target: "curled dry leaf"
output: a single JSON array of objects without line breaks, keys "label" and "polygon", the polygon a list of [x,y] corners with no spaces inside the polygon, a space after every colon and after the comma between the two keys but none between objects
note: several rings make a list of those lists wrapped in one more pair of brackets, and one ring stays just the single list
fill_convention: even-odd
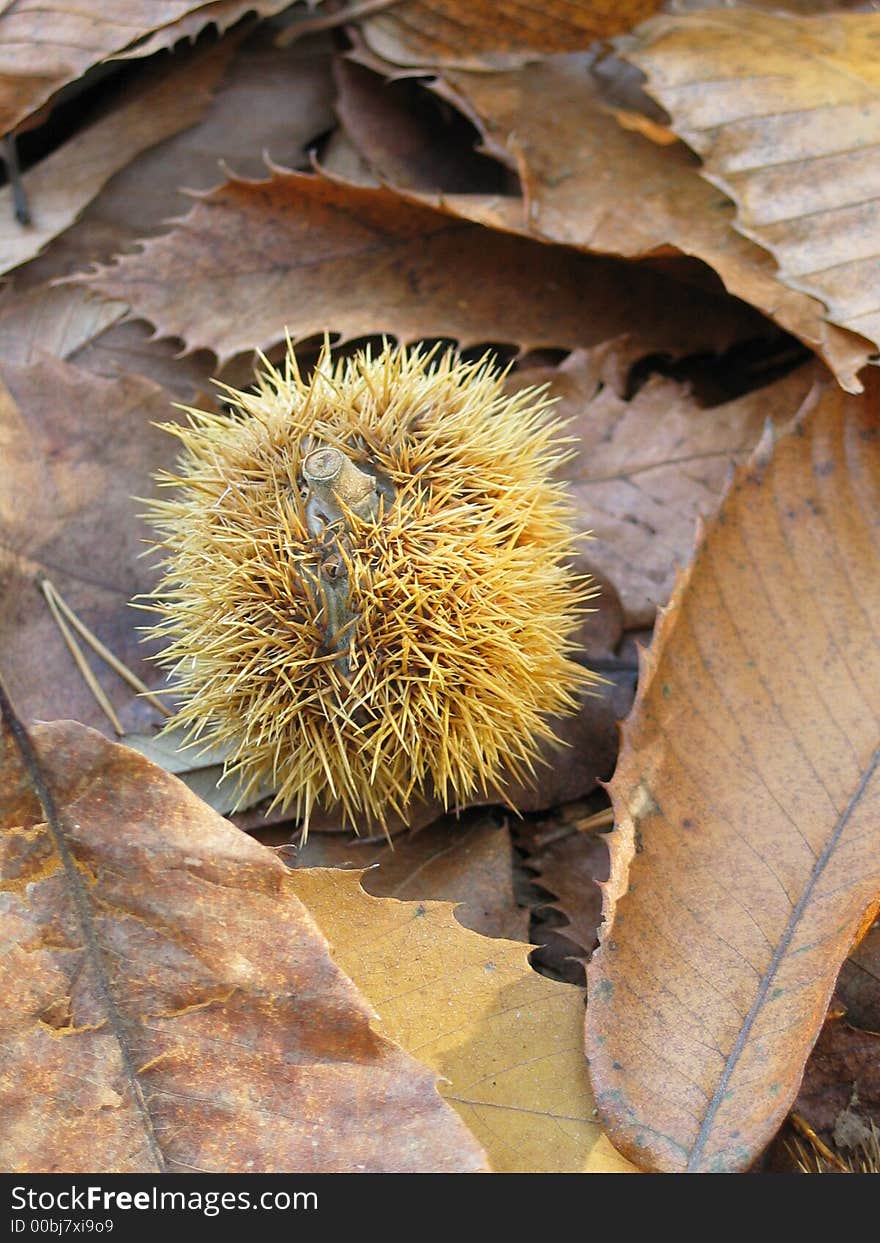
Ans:
[{"label": "curled dry leaf", "polygon": [[[333,123],[330,51],[321,40],[310,40],[289,50],[276,49],[260,30],[245,42],[230,36],[208,55],[227,61],[223,78],[196,122],[125,165],[100,192],[74,227],[55,240],[37,260],[15,275],[20,291],[49,283],[90,262],[108,261],[140,237],[167,227],[168,221],[190,210],[193,201],[187,191],[213,189],[225,179],[229,167],[240,175],[255,176],[265,171],[264,154],[290,165],[307,164],[306,146]],[[181,92],[187,91],[186,79],[200,63],[197,55],[176,53],[171,77]]]},{"label": "curled dry leaf", "polygon": [[333,956],[378,1011],[384,1032],[444,1078],[439,1089],[483,1144],[495,1172],[632,1172],[634,1168],[613,1149],[596,1124],[582,1051],[583,991],[539,976],[526,963],[532,946],[481,937],[456,923],[450,904],[435,902],[399,902],[367,896],[351,871],[308,868],[291,872],[291,884],[329,940]]},{"label": "curled dry leaf", "polygon": [[[49,245],[44,253],[15,274],[16,292],[0,309],[0,356],[12,362],[31,362],[37,338],[40,349],[69,359],[89,371],[112,378],[133,373],[147,376],[162,385],[176,401],[203,405],[218,367],[207,350],[179,358],[172,342],[154,339],[142,321],[115,322],[125,310],[125,303],[103,303],[82,286],[60,286],[51,283],[89,262],[107,260],[141,236],[167,226],[167,220],[190,209],[192,201],[180,187],[208,189],[224,178],[223,164],[247,175],[262,172],[264,151],[289,164],[303,163],[305,144],[332,124],[330,57],[324,43],[312,39],[282,51],[259,32],[237,48],[222,82],[204,116],[196,124],[140,155],[111,179],[76,224]],[[220,378],[239,387],[249,382],[252,364],[248,356],[243,365],[225,370]]]},{"label": "curled dry leaf", "polygon": [[450,337],[465,345],[488,341],[567,348],[608,339],[625,331],[657,348],[712,348],[750,330],[760,332],[759,317],[708,292],[693,290],[688,305],[670,313],[679,287],[658,272],[490,230],[407,199],[391,190],[360,187],[278,169],[267,181],[232,180],[201,199],[167,236],[143,242],[142,251],[78,279],[107,298],[126,301],[162,334],[182,338],[187,349],[210,348],[224,361],[240,351],[277,344],[287,326],[294,341],[328,330],[349,338],[386,332],[406,342],[426,337]]},{"label": "curled dry leaf", "polygon": [[170,23],[155,30],[146,38],[119,55],[121,59],[145,58],[172,47],[183,40],[194,41],[206,28],[211,27],[221,35],[245,16],[255,15],[260,18],[271,17],[292,6],[296,0],[211,0],[207,3],[203,2]]},{"label": "curled dry leaf", "polygon": [[[332,124],[330,56],[322,41],[309,40],[291,49],[276,49],[262,31],[245,41],[227,40],[217,55],[234,46],[233,57],[203,116],[193,125],[141,154],[114,175],[73,226],[50,243],[40,256],[15,273],[15,288],[0,305],[0,357],[10,362],[32,362],[35,346],[107,377],[138,373],[160,382],[178,400],[192,404],[208,387],[217,365],[206,351],[179,359],[170,342],[152,340],[143,322],[116,323],[125,309],[125,303],[104,304],[80,286],[59,286],[51,283],[90,262],[109,260],[139,237],[167,226],[168,220],[189,210],[193,202],[183,190],[212,188],[225,178],[224,165],[249,176],[264,171],[263,152],[292,165],[305,163],[305,145]],[[173,72],[180,91],[186,92],[187,63]],[[223,374],[230,383],[247,383],[250,360],[246,372]]]},{"label": "curled dry leaf", "polygon": [[880,122],[880,13],[826,14],[813,17],[755,11],[744,7],[657,18],[645,24],[625,45],[625,54],[648,75],[647,89],[671,113],[673,129],[704,158],[704,176],[737,202],[737,229],[773,253],[781,281],[826,303],[829,319],[880,345]]},{"label": "curled dry leaf", "polygon": [[70,226],[113,174],[148,148],[194,124],[208,107],[212,94],[233,50],[231,45],[220,45],[207,55],[130,92],[110,113],[75,136],[22,176],[32,215],[32,225],[25,229],[14,217],[10,185],[0,188],[0,274],[31,260],[55,237]]},{"label": "curled dry leaf", "polygon": [[321,155],[321,168],[345,177],[345,167],[340,158],[340,139],[350,137],[364,163],[350,162],[347,179],[365,185],[384,183],[399,189],[472,193],[517,193],[516,178],[505,168],[472,147],[461,118],[431,96],[420,83],[410,78],[390,82],[349,57],[338,56],[333,66],[337,94],[335,108],[342,127]]},{"label": "curled dry leaf", "polygon": [[871,353],[871,345],[861,337],[825,322],[823,304],[808,293],[788,288],[779,281],[774,260],[756,244],[734,231],[734,207],[699,175],[694,158],[683,145],[661,147],[641,134],[623,128],[604,104],[591,73],[593,57],[581,54],[555,57],[513,72],[490,75],[446,72],[434,88],[468,115],[483,133],[488,150],[515,169],[522,182],[525,201],[464,196],[446,199],[446,206],[493,227],[507,228],[595,252],[639,257],[674,248],[711,266],[729,291],[761,310],[823,357],[845,388],[859,392],[857,374]]},{"label": "curled dry leaf", "polygon": [[437,1092],[435,1074],[372,1029],[369,1006],[330,957],[326,940],[287,884],[288,871],[277,858],[201,804],[183,785],[136,754],[71,721],[36,727],[32,747],[20,733],[13,737],[5,705],[0,772],[4,789],[0,925],[5,970],[0,1083],[4,1120],[0,1148],[3,1169],[19,1171],[298,1171],[466,1171],[484,1168],[484,1153]]},{"label": "curled dry leaf", "polygon": [[86,71],[160,27],[168,26],[193,10],[205,7],[203,0],[129,0],[123,5],[109,5],[103,0],[81,0],[74,6],[52,8],[24,0],[10,0],[0,11],[0,135],[12,131],[64,87],[80,78]]},{"label": "curled dry leaf", "polygon": [[616,817],[602,941],[588,969],[587,1047],[594,1089],[611,1138],[635,1159],[656,1169],[729,1170],[746,1168],[777,1129],[796,1094],[804,1064],[821,1026],[838,970],[880,885],[880,641],[880,375],[869,370],[864,398],[821,390],[791,432],[765,440],[742,468],[674,593],[650,652],[611,788]]},{"label": "curled dry leaf", "polygon": [[166,228],[170,219],[184,215],[192,207],[192,191],[213,189],[224,182],[230,171],[242,177],[265,176],[266,156],[289,167],[308,167],[308,146],[334,123],[330,41],[316,38],[283,50],[274,46],[269,32],[259,29],[244,42],[230,35],[218,47],[235,42],[235,53],[207,111],[196,125],[143,155],[113,181],[95,205],[94,218],[116,232],[116,238],[98,237],[99,247],[89,238],[79,252],[79,262],[109,258],[144,235]]},{"label": "curled dry leaf", "polygon": [[668,601],[677,566],[686,565],[692,552],[696,519],[713,508],[734,462],[742,461],[758,440],[767,420],[781,427],[794,416],[818,372],[808,364],[771,385],[714,408],[702,408],[684,385],[659,375],[651,378],[630,402],[623,399],[602,378],[614,348],[574,352],[559,368],[528,371],[530,382],[549,382],[551,394],[558,398],[556,414],[569,421],[569,433],[575,437],[574,455],[562,468],[576,502],[581,525],[595,536],[584,544],[584,554],[617,588],[623,607],[624,623],[628,628],[652,624],[656,609]]},{"label": "curled dry leaf", "polygon": [[[152,494],[151,469],[172,464],[176,450],[171,438],[154,424],[173,415],[166,392],[136,375],[109,382],[45,356],[31,367],[4,366],[0,375],[5,387],[0,393],[0,643],[4,674],[25,719],[69,716],[107,731],[110,725],[85,685],[34,581],[38,570],[46,573],[79,616],[124,663],[152,687],[161,681],[158,670],[145,660],[146,649],[135,629],[145,618],[128,605],[134,595],[149,590],[154,578],[143,555],[148,529],[137,516],[140,506],[131,497]],[[154,709],[138,698],[105,666],[95,665],[97,676],[127,729],[144,729],[161,719]]]},{"label": "curled dry leaf", "polygon": [[567,823],[560,817],[556,822],[552,819],[537,832],[521,834],[520,841],[528,851],[528,867],[534,870],[537,883],[552,895],[548,905],[565,917],[565,925],[554,925],[553,931],[571,943],[568,953],[587,961],[596,944],[602,904],[600,886],[608,877],[608,851],[605,833],[579,829],[576,824]]},{"label": "curled dry leaf", "polygon": [[395,64],[409,66],[455,65],[480,70],[494,70],[525,63],[548,53],[587,47],[595,40],[630,28],[657,9],[661,0],[547,0],[541,4],[510,0],[402,0],[364,19],[360,29],[371,51]]}]

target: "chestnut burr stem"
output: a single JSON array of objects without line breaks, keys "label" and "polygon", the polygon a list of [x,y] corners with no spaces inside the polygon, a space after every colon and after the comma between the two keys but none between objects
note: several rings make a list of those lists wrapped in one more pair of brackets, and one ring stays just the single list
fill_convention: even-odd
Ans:
[{"label": "chestnut burr stem", "polygon": [[302,472],[310,494],[308,509],[309,516],[325,525],[334,524],[345,519],[341,504],[365,520],[377,511],[379,499],[375,479],[361,470],[344,454],[336,448],[328,446],[312,451],[303,461]]}]

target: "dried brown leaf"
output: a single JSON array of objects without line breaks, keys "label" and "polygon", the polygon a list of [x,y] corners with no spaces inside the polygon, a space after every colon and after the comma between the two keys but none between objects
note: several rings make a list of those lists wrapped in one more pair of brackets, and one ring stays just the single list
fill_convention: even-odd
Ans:
[{"label": "dried brown leaf", "polygon": [[203,0],[200,4],[172,22],[157,29],[147,38],[120,54],[121,59],[143,58],[173,47],[182,40],[192,41],[207,28],[212,27],[221,35],[244,17],[254,15],[260,18],[271,17],[292,6],[296,0],[210,0],[206,4]]},{"label": "dried brown leaf", "polygon": [[397,65],[414,66],[454,65],[478,70],[494,70],[522,64],[545,54],[587,47],[595,40],[628,29],[658,9],[660,0],[547,0],[541,5],[510,0],[403,0],[365,19],[360,27],[367,44],[374,53]]},{"label": "dried brown leaf", "polygon": [[780,427],[793,418],[818,372],[809,364],[769,386],[715,408],[703,409],[684,385],[659,375],[651,378],[630,402],[601,380],[607,350],[574,352],[559,368],[528,372],[529,376],[550,384],[550,392],[558,398],[557,413],[569,421],[569,431],[575,438],[574,457],[561,468],[577,503],[580,522],[595,538],[584,544],[584,554],[614,584],[622,601],[625,627],[650,625],[656,612],[669,598],[677,567],[686,565],[691,556],[697,517],[713,509],[733,464],[743,460],[757,442],[768,419]]},{"label": "dried brown leaf", "polygon": [[124,319],[111,325],[98,335],[84,342],[68,359],[71,363],[93,375],[115,381],[134,375],[140,375],[164,388],[171,400],[208,409],[218,409],[218,395],[211,382],[215,378],[239,387],[250,382],[253,372],[253,359],[243,355],[227,368],[219,369],[213,355],[206,351],[200,351],[181,357],[178,344],[168,339],[156,339],[144,321]]},{"label": "dried brown leaf", "polygon": [[[37,572],[45,571],[80,617],[119,658],[153,687],[161,680],[157,670],[144,660],[147,650],[135,630],[145,619],[128,605],[134,595],[151,587],[153,575],[142,555],[148,531],[137,515],[141,506],[131,498],[154,493],[150,470],[174,463],[174,440],[154,424],[173,417],[166,392],[136,375],[109,382],[46,356],[31,366],[3,366],[0,401],[0,648],[10,689],[25,719],[67,716],[108,731],[109,725],[81,678],[33,578]],[[95,664],[96,674],[127,729],[144,729],[161,717],[105,667]]]},{"label": "dried brown leaf", "polygon": [[[264,168],[263,151],[290,164],[305,162],[304,146],[333,123],[330,52],[321,40],[310,40],[285,51],[273,47],[266,35],[259,32],[236,50],[222,82],[202,119],[188,129],[145,152],[114,175],[74,226],[50,243],[45,252],[15,274],[15,293],[8,292],[0,310],[0,357],[13,362],[32,362],[35,347],[67,358],[86,369],[111,378],[137,373],[155,380],[182,402],[204,401],[217,363],[206,350],[179,360],[174,343],[154,340],[142,322],[116,323],[125,304],[113,303],[110,309],[78,287],[54,287],[51,282],[93,261],[105,261],[126,248],[137,238],[167,225],[167,220],[190,209],[192,201],[180,188],[209,189],[225,179],[224,164],[243,174],[257,174]],[[247,384],[250,359],[244,369],[223,374],[231,384]]]},{"label": "dried brown leaf", "polygon": [[437,1094],[435,1074],[373,1030],[369,1006],[331,958],[325,940],[308,911],[288,889],[288,871],[278,859],[202,805],[183,785],[131,751],[69,721],[36,728],[32,747],[13,733],[4,707],[0,776],[4,789],[0,928],[6,977],[3,982],[0,1162],[8,1171],[239,1171],[468,1171],[485,1166],[479,1145]]},{"label": "dried brown leaf", "polygon": [[106,4],[103,0],[81,0],[74,6],[51,8],[40,0],[8,0],[0,12],[0,135],[12,131],[64,87],[80,78],[87,70],[128,47],[157,28],[167,26],[204,5],[203,0],[127,0],[124,6]]},{"label": "dried brown leaf", "polygon": [[[337,92],[336,111],[343,128],[339,133],[350,136],[373,176],[354,165],[354,175],[347,178],[363,185],[385,183],[400,189],[475,193],[517,192],[516,178],[495,161],[474,150],[461,118],[436,100],[420,84],[410,79],[389,81],[348,57],[338,57],[333,67]],[[322,152],[321,168],[344,176],[344,168],[339,167],[338,137],[329,152]],[[459,122],[454,127],[449,118]]]},{"label": "dried brown leaf", "polygon": [[261,788],[244,795],[240,783],[230,779],[224,780],[224,763],[229,757],[229,749],[217,746],[187,746],[184,732],[178,728],[159,734],[141,734],[126,732],[125,744],[166,771],[180,778],[199,799],[219,814],[227,817],[234,812],[244,814],[252,811],[254,807],[271,799],[275,791],[272,783],[268,782]]},{"label": "dried brown leaf", "polygon": [[[291,165],[306,164],[305,146],[333,124],[331,59],[328,46],[322,40],[311,40],[291,49],[279,50],[260,31],[244,43],[229,37],[211,54],[227,60],[226,72],[202,116],[189,128],[142,154],[119,171],[103,189],[74,227],[55,241],[41,257],[15,276],[21,290],[52,281],[92,261],[107,261],[145,234],[154,233],[191,208],[193,200],[186,190],[208,190],[224,182],[229,168],[244,176],[258,176],[265,170],[264,153]],[[172,75],[182,85],[194,60],[188,53],[181,68]]]},{"label": "dried brown leaf", "polygon": [[[286,49],[275,48],[268,33],[260,30],[239,47],[209,109],[197,125],[140,158],[129,170],[117,177],[96,205],[95,216],[124,232],[124,244],[167,225],[169,219],[184,215],[193,206],[189,191],[210,190],[222,184],[231,172],[246,177],[265,176],[266,156],[289,167],[308,167],[307,147],[334,123],[331,42],[316,38]],[[109,258],[114,252],[103,248],[99,254],[81,255],[81,261]]]},{"label": "dried brown leaf", "polygon": [[703,157],[705,178],[737,203],[736,229],[771,252],[777,263],[779,280],[824,302],[830,320],[880,345],[880,113],[880,13],[807,15],[758,12],[743,8],[657,18],[645,24],[626,45],[626,55],[648,75],[648,91],[670,111],[674,130]]},{"label": "dried brown leaf", "polygon": [[448,903],[395,901],[367,896],[351,871],[313,869],[293,870],[290,883],[329,940],[335,960],[347,972],[382,1017],[382,1030],[446,1080],[439,1089],[484,1145],[495,1172],[632,1172],[634,1168],[611,1147],[596,1123],[581,1045],[583,991],[540,976],[527,965],[530,946],[482,937],[459,926]]},{"label": "dried brown leaf", "polygon": [[[569,824],[567,833],[562,822],[554,835],[551,822],[531,839],[527,833],[524,840],[528,853],[528,867],[534,870],[537,883],[552,895],[548,905],[565,917],[565,924],[558,927],[558,933],[573,943],[571,951],[584,960],[588,959],[595,947],[601,915],[602,899],[600,885],[608,879],[608,850],[604,833],[583,831]],[[549,840],[542,840],[549,829]]]},{"label": "dried brown leaf", "polygon": [[189,349],[212,348],[222,361],[239,352],[277,343],[288,328],[294,341],[328,330],[348,338],[384,332],[405,340],[448,335],[464,345],[493,340],[531,346],[571,347],[608,339],[625,330],[671,349],[700,340],[704,348],[751,328],[761,331],[746,309],[699,290],[690,290],[688,305],[671,308],[680,289],[658,272],[489,230],[411,201],[387,189],[363,188],[279,169],[269,180],[254,182],[236,178],[201,199],[169,235],[144,242],[141,251],[80,280],[106,297],[127,302],[162,334],[180,337]]},{"label": "dried brown leaf", "polygon": [[852,951],[843,965],[835,990],[835,998],[845,1009],[847,1020],[855,1026],[880,1033],[880,924],[876,924]]},{"label": "dried brown leaf", "polygon": [[673,249],[709,264],[730,292],[755,306],[820,354],[848,390],[859,391],[857,373],[867,361],[872,347],[862,337],[827,323],[820,300],[780,283],[774,261],[759,245],[734,231],[734,206],[699,175],[695,159],[682,144],[662,147],[641,134],[623,128],[605,105],[591,73],[592,57],[569,54],[503,74],[446,73],[434,89],[468,114],[483,133],[487,148],[519,173],[525,197],[524,201],[471,198],[446,199],[446,206],[493,227],[510,229],[595,252],[638,257]]},{"label": "dried brown leaf", "polygon": [[870,370],[863,398],[821,389],[793,431],[763,440],[748,464],[740,468],[688,571],[680,579],[651,649],[612,785],[616,818],[602,942],[587,971],[590,1002],[586,1040],[594,1088],[612,1140],[647,1166],[669,1170],[732,1170],[747,1167],[781,1123],[797,1091],[805,1060],[820,1030],[837,973],[880,883],[880,758],[878,710],[880,703],[880,375]]},{"label": "dried brown leaf", "polygon": [[380,186],[382,179],[376,173],[343,128],[337,128],[328,140],[316,165],[323,172],[339,181],[365,186]]},{"label": "dried brown leaf", "polygon": [[95,298],[79,287],[58,287],[39,285],[23,293],[16,292],[10,283],[0,293],[0,358],[5,363],[29,365],[37,362],[41,355],[50,354],[61,359],[66,359],[88,344],[121,318],[126,312],[126,304],[103,301]]},{"label": "dried brown leaf", "polygon": [[164,75],[148,86],[133,91],[108,114],[78,134],[22,176],[33,222],[25,229],[15,218],[12,207],[12,190],[8,185],[0,188],[0,274],[19,266],[38,254],[48,242],[70,226],[113,174],[148,148],[194,124],[204,112],[233,49],[228,45],[221,45],[196,62]]},{"label": "dried brown leaf", "polygon": [[869,1136],[871,1123],[880,1130],[880,1033],[858,1030],[839,1017],[829,1016],[812,1052],[793,1108],[827,1144],[843,1149],[856,1147]]},{"label": "dried brown leaf", "polygon": [[363,870],[361,882],[365,891],[373,896],[415,900],[439,900],[457,904],[455,914],[459,924],[483,935],[522,941],[528,940],[528,912],[516,905],[513,888],[513,850],[507,823],[499,825],[493,816],[478,812],[462,823],[447,816],[429,827],[395,838],[394,843],[311,832],[305,845],[285,858],[294,867],[355,867]]}]

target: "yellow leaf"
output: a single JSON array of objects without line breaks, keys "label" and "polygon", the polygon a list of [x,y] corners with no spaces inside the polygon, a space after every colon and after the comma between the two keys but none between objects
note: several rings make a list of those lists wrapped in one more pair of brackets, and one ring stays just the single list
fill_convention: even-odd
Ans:
[{"label": "yellow leaf", "polygon": [[290,884],[327,936],[334,958],[378,1011],[384,1033],[447,1080],[440,1089],[486,1149],[495,1172],[631,1172],[635,1169],[614,1150],[597,1125],[583,1050],[583,996],[579,989],[538,976],[527,964],[528,945],[486,938],[457,924],[451,904],[439,902],[404,902],[370,897],[361,889],[356,872],[305,868],[291,873]]}]

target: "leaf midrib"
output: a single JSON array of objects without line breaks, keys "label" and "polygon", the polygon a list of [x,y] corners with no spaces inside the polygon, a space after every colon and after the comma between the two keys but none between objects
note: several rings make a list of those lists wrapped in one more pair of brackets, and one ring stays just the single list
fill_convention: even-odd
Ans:
[{"label": "leaf midrib", "polygon": [[714,1093],[708,1105],[688,1159],[687,1171],[700,1169],[700,1162],[729,1083],[749,1039],[752,1030],[804,913],[813,897],[820,880],[854,812],[861,801],[873,777],[880,767],[880,745],[878,745],[846,807],[839,817],[825,846],[817,858],[803,892],[793,909],[762,979],[754,1001],[742,1024],[733,1047],[728,1055]]},{"label": "leaf midrib", "polygon": [[63,821],[31,740],[14,710],[4,686],[0,680],[0,715],[9,728],[34,792],[41,804],[52,841],[63,866],[87,955],[93,968],[98,995],[103,1003],[109,1026],[119,1047],[123,1073],[129,1083],[134,1101],[142,1122],[150,1153],[158,1172],[165,1172],[167,1167],[137,1073],[128,1037],[127,1025],[116,1003],[104,961],[104,956],[82,880],[66,837]]}]

